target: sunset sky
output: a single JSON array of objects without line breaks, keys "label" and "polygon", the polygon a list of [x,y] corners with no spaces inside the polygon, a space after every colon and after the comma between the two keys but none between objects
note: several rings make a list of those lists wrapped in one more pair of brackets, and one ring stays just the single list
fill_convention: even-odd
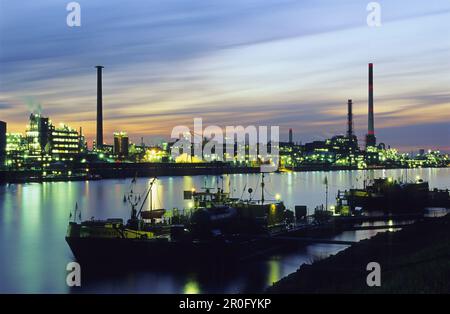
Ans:
[{"label": "sunset sky", "polygon": [[209,0],[119,1],[81,0],[81,27],[68,27],[66,23],[66,6],[70,1],[52,0],[30,1],[0,0],[0,119],[8,122],[8,132],[23,132],[30,112],[40,109],[56,123],[63,122],[75,128],[82,127],[90,141],[95,137],[96,99],[96,65],[105,65],[103,82],[105,140],[110,143],[114,131],[127,130],[132,140],[138,141],[142,135],[147,142],[161,138],[169,139],[172,128],[177,125],[191,125],[194,117],[203,117],[204,124],[225,125],[280,125],[282,139],[286,140],[289,127],[294,130],[294,140],[303,142],[325,138],[346,131],[346,99],[354,99],[355,129],[362,145],[367,128],[367,63],[374,62],[375,100],[375,127],[378,140],[407,151],[423,148],[436,148],[450,152],[450,0],[381,0],[381,27],[369,27],[366,22],[368,1],[354,0]]}]

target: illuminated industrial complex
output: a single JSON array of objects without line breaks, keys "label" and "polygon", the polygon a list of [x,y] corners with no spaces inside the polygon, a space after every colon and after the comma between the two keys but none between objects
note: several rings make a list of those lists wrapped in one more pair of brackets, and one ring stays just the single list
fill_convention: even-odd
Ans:
[{"label": "illuminated industrial complex", "polygon": [[[25,133],[7,133],[7,123],[0,121],[0,158],[1,168],[6,171],[39,170],[44,176],[53,173],[71,173],[80,169],[89,170],[89,166],[111,163],[204,163],[203,157],[190,154],[173,158],[171,152],[173,142],[164,142],[154,146],[147,146],[142,139],[140,144],[130,142],[127,132],[119,131],[114,133],[114,141],[112,145],[103,142],[102,66],[97,66],[97,135],[91,149],[89,149],[81,128],[78,130],[62,123],[55,126],[50,119],[38,113],[31,113]],[[325,140],[301,144],[294,143],[292,129],[289,129],[289,141],[279,143],[280,159],[279,168],[283,170],[323,170],[389,168],[444,167],[449,166],[449,156],[438,151],[422,150],[414,154],[399,153],[396,149],[377,142],[375,135],[374,120],[373,81],[373,64],[369,63],[368,90],[368,130],[365,140],[364,149],[360,148],[353,126],[353,104],[351,98],[347,102],[347,129],[345,135],[337,135]],[[235,158],[228,164],[241,167],[256,167],[262,160],[256,161],[247,154],[243,160]],[[231,159],[216,155],[213,162],[220,162]]]}]

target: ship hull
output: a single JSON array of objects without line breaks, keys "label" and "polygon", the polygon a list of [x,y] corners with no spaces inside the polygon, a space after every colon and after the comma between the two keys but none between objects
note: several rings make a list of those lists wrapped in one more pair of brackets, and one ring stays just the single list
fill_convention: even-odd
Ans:
[{"label": "ship hull", "polygon": [[241,238],[230,241],[213,240],[209,241],[175,241],[155,239],[134,239],[112,238],[94,238],[66,237],[67,242],[74,255],[79,262],[87,264],[94,264],[107,266],[111,264],[148,266],[173,262],[184,263],[207,263],[216,264],[224,262],[237,262],[257,256],[270,253],[283,248],[287,244],[282,241],[278,241],[274,239],[249,239]]},{"label": "ship hull", "polygon": [[429,198],[428,183],[418,183],[414,184],[407,184],[403,186],[398,184],[394,185],[387,184],[376,186],[366,190],[351,189],[346,197],[348,203],[354,211],[356,206],[368,211],[375,210],[377,211],[382,210],[392,212],[399,212],[397,211],[407,212],[422,211],[429,203]]}]

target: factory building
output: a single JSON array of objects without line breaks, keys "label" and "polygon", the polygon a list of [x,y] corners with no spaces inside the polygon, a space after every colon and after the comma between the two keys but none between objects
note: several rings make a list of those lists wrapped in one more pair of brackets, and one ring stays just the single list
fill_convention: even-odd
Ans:
[{"label": "factory building", "polygon": [[115,132],[114,135],[114,147],[113,151],[116,156],[120,159],[122,159],[128,156],[129,140],[128,136],[126,132]]},{"label": "factory building", "polygon": [[78,132],[74,129],[62,123],[59,127],[52,127],[51,138],[51,154],[54,159],[65,160],[69,160],[75,158],[81,151],[80,142],[81,144],[80,136]]}]

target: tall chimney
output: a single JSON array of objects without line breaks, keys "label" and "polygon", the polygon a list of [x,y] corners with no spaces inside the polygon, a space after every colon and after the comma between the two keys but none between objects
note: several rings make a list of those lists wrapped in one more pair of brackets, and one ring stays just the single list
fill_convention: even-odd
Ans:
[{"label": "tall chimney", "polygon": [[97,130],[96,143],[97,149],[102,149],[103,145],[103,124],[102,103],[102,72],[103,66],[96,66],[97,70]]},{"label": "tall chimney", "polygon": [[374,129],[374,111],[373,90],[373,64],[369,62],[368,68],[369,66],[369,76],[368,97],[368,133],[366,136],[366,147],[373,146],[377,145],[376,144],[376,139]]},{"label": "tall chimney", "polygon": [[293,144],[293,131],[291,127],[289,130],[289,144]]},{"label": "tall chimney", "polygon": [[351,141],[353,138],[353,122],[352,105],[352,101],[350,98],[348,101],[348,127],[347,136]]}]

